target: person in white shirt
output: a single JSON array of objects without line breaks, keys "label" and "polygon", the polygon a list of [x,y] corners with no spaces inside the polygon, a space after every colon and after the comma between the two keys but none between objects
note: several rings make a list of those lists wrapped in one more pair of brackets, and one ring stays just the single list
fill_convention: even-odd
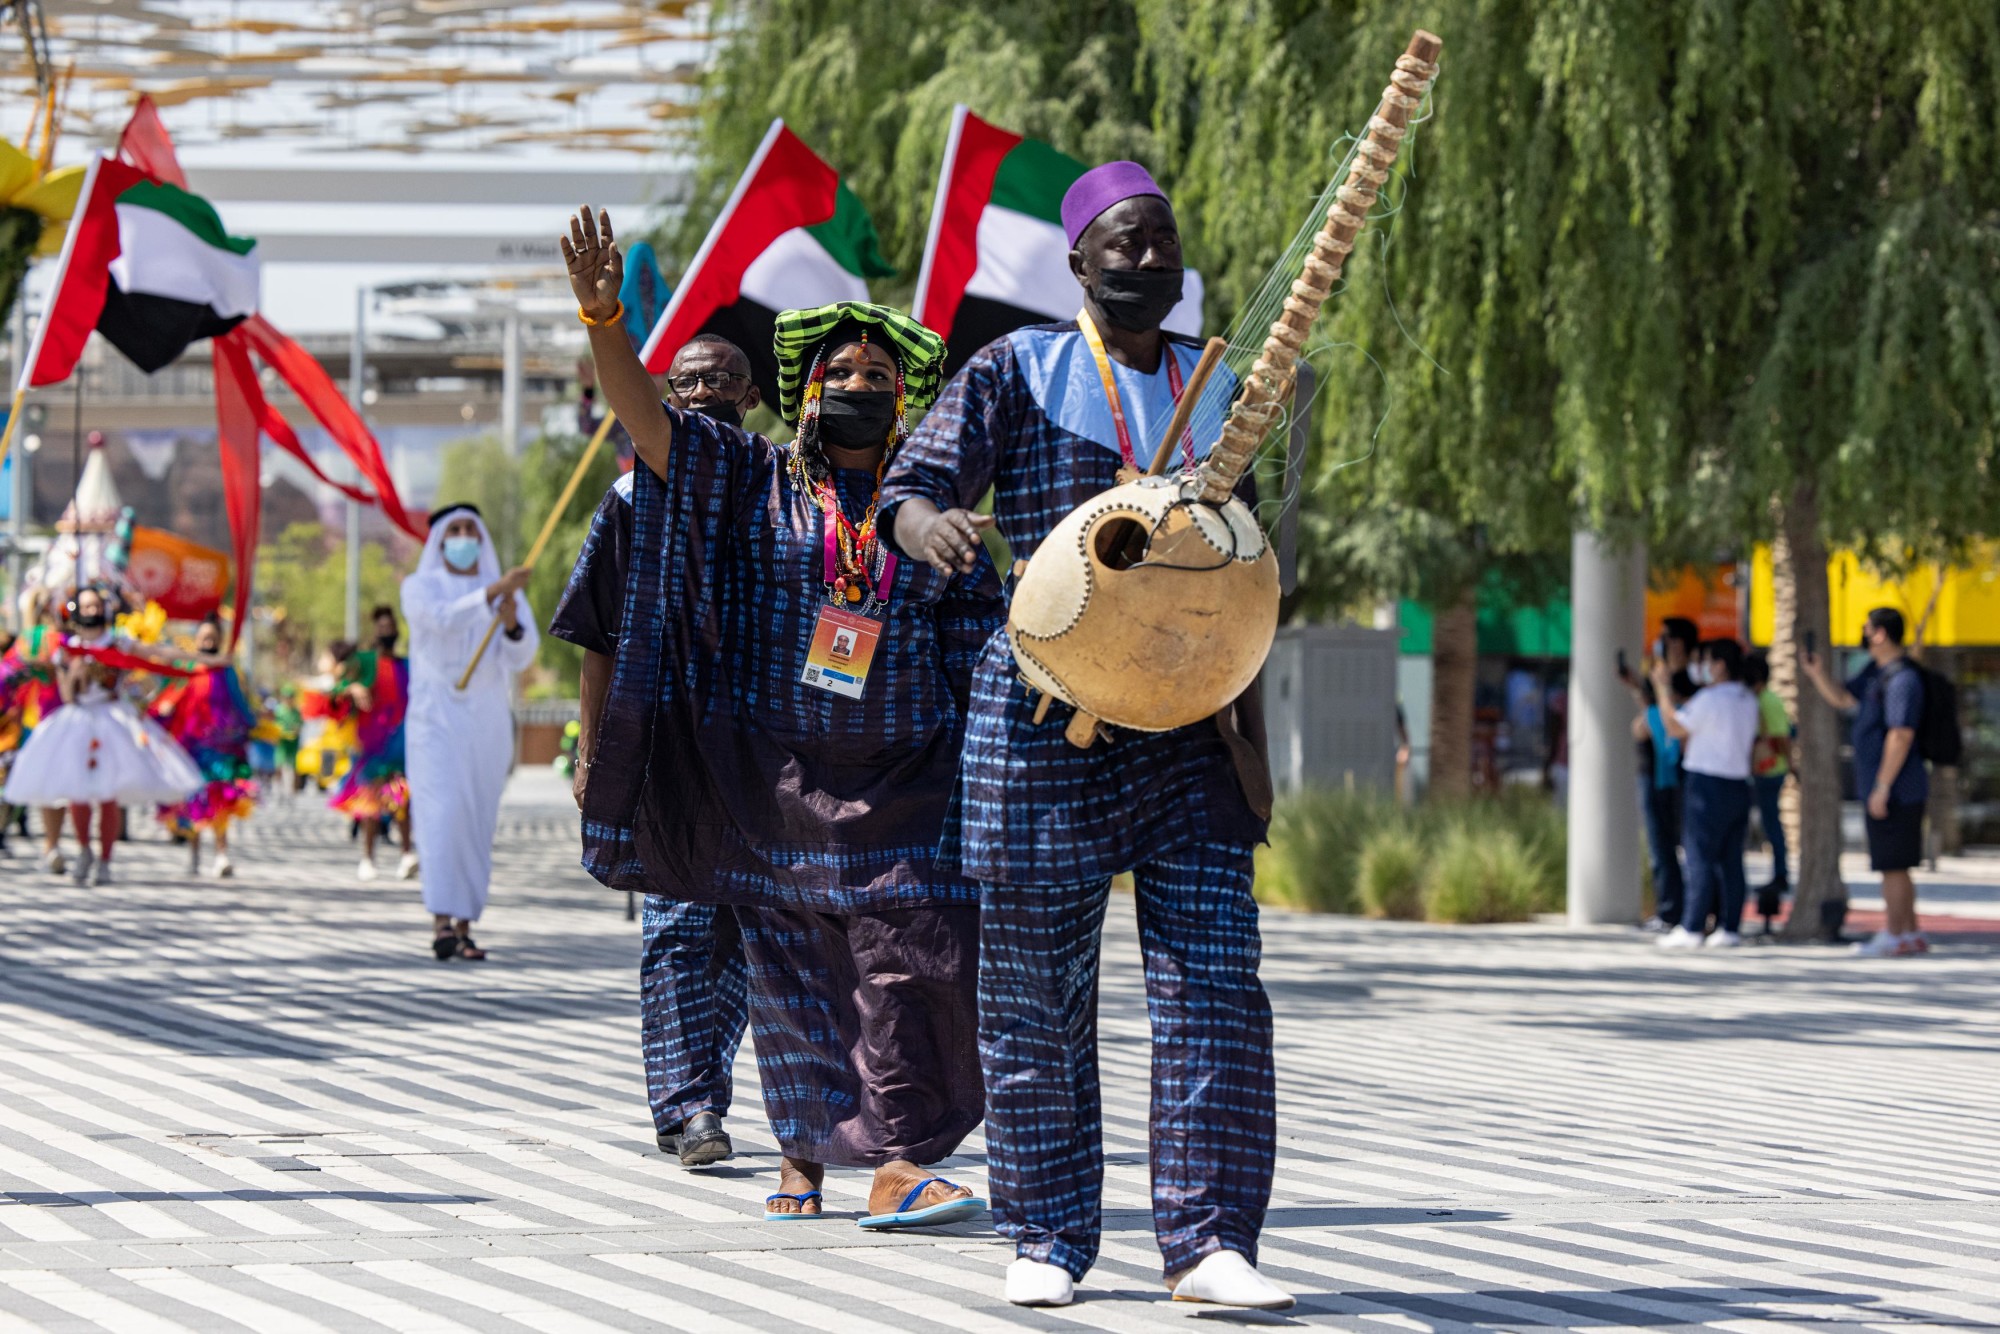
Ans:
[{"label": "person in white shirt", "polygon": [[[1718,639],[1705,644],[1693,678],[1701,688],[1680,708],[1661,710],[1667,733],[1682,742],[1685,789],[1683,840],[1687,858],[1687,892],[1682,923],[1659,941],[1665,949],[1732,948],[1741,944],[1740,927],[1746,896],[1743,851],[1752,802],[1752,751],[1761,725],[1757,697],[1742,683],[1743,649],[1735,639]],[[1659,698],[1670,699],[1671,677],[1665,662],[1655,661],[1651,670]],[[1711,910],[1717,919],[1717,930],[1703,939]]]}]

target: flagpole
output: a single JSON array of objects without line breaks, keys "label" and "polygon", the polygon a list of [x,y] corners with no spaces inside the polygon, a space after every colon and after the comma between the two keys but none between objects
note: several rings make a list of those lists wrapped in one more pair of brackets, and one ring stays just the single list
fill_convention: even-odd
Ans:
[{"label": "flagpole", "polygon": [[[540,557],[616,420],[615,414],[607,404],[604,416],[550,512],[535,542],[524,559],[522,568],[532,570]],[[472,659],[457,682],[457,689],[464,692],[484,656],[501,622],[501,617],[497,610]]]},{"label": "flagpole", "polygon": [[931,276],[936,249],[942,228],[944,211],[949,192],[949,186],[969,108],[963,103],[955,105],[939,174],[911,315],[920,324],[926,324]]}]

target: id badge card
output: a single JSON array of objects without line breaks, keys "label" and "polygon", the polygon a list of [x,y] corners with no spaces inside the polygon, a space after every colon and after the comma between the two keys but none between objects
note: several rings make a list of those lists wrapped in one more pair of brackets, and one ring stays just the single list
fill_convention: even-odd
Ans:
[{"label": "id badge card", "polygon": [[870,666],[883,630],[883,622],[831,604],[824,604],[820,607],[801,680],[804,684],[856,699],[862,696]]}]

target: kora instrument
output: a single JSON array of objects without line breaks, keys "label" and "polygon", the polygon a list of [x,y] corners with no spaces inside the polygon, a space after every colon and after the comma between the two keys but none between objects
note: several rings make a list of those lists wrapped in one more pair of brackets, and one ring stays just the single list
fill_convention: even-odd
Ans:
[{"label": "kora instrument", "polygon": [[1102,724],[1152,733],[1185,726],[1217,714],[1251,686],[1273,645],[1279,607],[1279,565],[1264,531],[1235,491],[1260,446],[1282,419],[1295,386],[1297,364],[1314,320],[1334,286],[1399,152],[1412,113],[1422,104],[1437,71],[1441,39],[1420,30],[1411,41],[1352,155],[1278,313],[1209,454],[1198,467],[1175,476],[1157,475],[1182,431],[1221,341],[1215,339],[1184,393],[1150,475],[1116,486],[1080,506],[1059,522],[1019,573],[1007,627],[1021,678],[1044,695],[1037,719],[1055,698],[1076,709],[1065,735],[1074,745],[1089,747]]}]

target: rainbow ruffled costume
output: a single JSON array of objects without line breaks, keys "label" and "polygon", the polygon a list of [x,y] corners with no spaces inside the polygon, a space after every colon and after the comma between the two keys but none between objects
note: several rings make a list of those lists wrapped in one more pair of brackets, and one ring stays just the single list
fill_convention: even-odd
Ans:
[{"label": "rainbow ruffled costume", "polygon": [[39,624],[24,632],[0,659],[0,779],[4,779],[33,729],[63,705],[52,658],[59,636],[53,628]]},{"label": "rainbow ruffled costume", "polygon": [[[355,760],[328,803],[331,808],[361,822],[402,815],[408,810],[409,794],[405,772],[404,722],[408,695],[407,661],[361,650],[350,659],[337,684],[331,715],[337,719],[351,718],[357,727],[358,747]],[[367,687],[372,706],[364,711],[357,708],[347,690],[356,685]]]},{"label": "rainbow ruffled costume", "polygon": [[153,705],[153,714],[192,757],[205,779],[204,786],[186,801],[159,808],[162,822],[183,832],[206,831],[250,816],[259,795],[248,759],[248,742],[255,718],[235,667],[217,667],[170,684]]}]

